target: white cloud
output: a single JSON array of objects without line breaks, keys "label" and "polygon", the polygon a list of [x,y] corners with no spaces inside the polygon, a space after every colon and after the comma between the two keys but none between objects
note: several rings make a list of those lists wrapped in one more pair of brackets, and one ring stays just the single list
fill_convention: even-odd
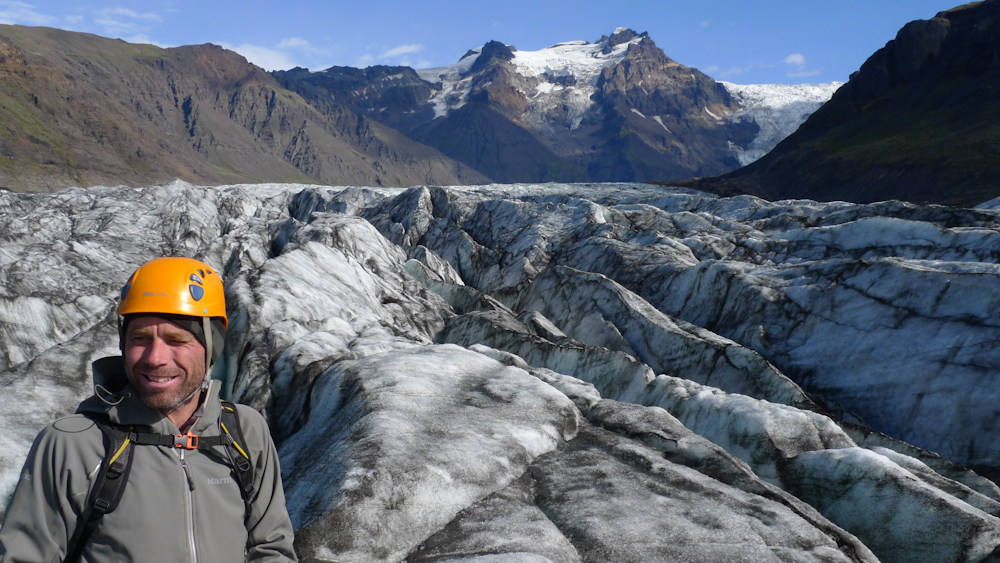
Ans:
[{"label": "white cloud", "polygon": [[300,66],[289,54],[278,49],[249,44],[232,45],[220,42],[220,46],[238,53],[243,56],[250,62],[268,71],[279,70],[287,70],[295,67]]},{"label": "white cloud", "polygon": [[710,19],[708,20],[703,21],[700,23],[700,27],[705,28],[709,27],[712,23],[714,21]]},{"label": "white cloud", "polygon": [[823,69],[813,69],[807,68],[807,62],[805,56],[799,53],[794,53],[789,55],[784,59],[784,63],[790,67],[786,75],[790,78],[798,78],[811,77],[819,75]]},{"label": "white cloud", "polygon": [[103,13],[107,15],[121,16],[132,19],[152,21],[162,21],[162,17],[158,14],[154,12],[150,12],[140,13],[127,8],[116,7],[102,10]]},{"label": "white cloud", "polygon": [[39,12],[34,5],[16,1],[0,0],[0,23],[7,24],[15,24],[35,26],[53,25],[57,20],[57,18]]},{"label": "white cloud", "polygon": [[385,59],[421,52],[424,48],[424,46],[420,44],[410,44],[406,45],[401,45],[388,50],[381,54],[379,57]]},{"label": "white cloud", "polygon": [[150,30],[150,24],[162,22],[160,14],[153,12],[138,12],[131,9],[118,7],[104,8],[95,12],[93,23],[102,28],[102,33],[109,36],[116,37],[135,36],[144,34]]},{"label": "white cloud", "polygon": [[806,62],[804,55],[798,53],[794,53],[787,56],[784,60],[785,64],[801,68],[805,66]]},{"label": "white cloud", "polygon": [[277,46],[278,49],[289,49],[312,50],[311,44],[307,40],[296,37],[289,37],[281,40]]}]

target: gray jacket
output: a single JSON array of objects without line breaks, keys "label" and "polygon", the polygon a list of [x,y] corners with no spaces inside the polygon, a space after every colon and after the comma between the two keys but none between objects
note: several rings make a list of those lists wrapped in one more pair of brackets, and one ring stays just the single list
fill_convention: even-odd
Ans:
[{"label": "gray jacket", "polygon": [[[136,445],[127,487],[117,509],[103,518],[83,552],[84,562],[236,563],[245,561],[276,562],[297,561],[293,551],[293,531],[285,505],[278,458],[264,418],[252,408],[237,404],[242,433],[254,468],[254,495],[247,511],[230,466],[200,450],[185,450],[162,446]],[[58,419],[39,434],[30,451],[0,530],[0,562],[28,562],[49,563],[63,560],[68,542],[86,505],[92,482],[104,457],[103,433],[91,420],[81,414]],[[77,413],[106,413],[112,422],[149,428],[152,433],[179,435],[177,427],[162,414],[145,406],[127,385],[113,397],[103,397],[117,405],[93,396],[81,403]],[[217,385],[212,382],[202,416],[190,430],[200,436],[218,436],[220,408]],[[123,374],[100,373],[95,364],[95,382],[103,384],[114,378],[120,383]]]}]

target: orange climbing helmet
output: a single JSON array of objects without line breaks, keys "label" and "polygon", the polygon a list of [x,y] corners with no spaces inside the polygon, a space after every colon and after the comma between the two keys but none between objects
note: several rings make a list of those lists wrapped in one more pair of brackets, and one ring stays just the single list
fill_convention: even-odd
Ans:
[{"label": "orange climbing helmet", "polygon": [[120,303],[116,312],[121,316],[143,313],[160,314],[172,314],[199,317],[221,317],[225,326],[228,324],[222,279],[215,269],[197,260],[183,257],[162,257],[143,263],[131,276],[122,289]]},{"label": "orange climbing helmet", "polygon": [[222,278],[217,270],[198,260],[184,257],[163,257],[151,260],[139,266],[130,277],[122,289],[118,308],[120,348],[125,350],[125,335],[129,321],[135,316],[147,314],[161,316],[178,324],[196,336],[206,349],[206,367],[211,367],[221,352],[228,323]]}]

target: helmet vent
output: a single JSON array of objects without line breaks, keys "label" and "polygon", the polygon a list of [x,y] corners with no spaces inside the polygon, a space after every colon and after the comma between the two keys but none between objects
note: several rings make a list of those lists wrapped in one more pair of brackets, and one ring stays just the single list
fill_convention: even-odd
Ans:
[{"label": "helmet vent", "polygon": [[190,293],[192,297],[195,301],[200,301],[204,295],[204,290],[201,286],[191,284],[188,288]]},{"label": "helmet vent", "polygon": [[131,285],[131,283],[126,283],[121,290],[121,292],[120,299],[124,299],[124,298],[129,290]]}]

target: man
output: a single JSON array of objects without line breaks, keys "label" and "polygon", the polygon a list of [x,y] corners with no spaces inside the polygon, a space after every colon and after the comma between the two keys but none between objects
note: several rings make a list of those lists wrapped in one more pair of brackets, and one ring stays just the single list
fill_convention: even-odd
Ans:
[{"label": "man", "polygon": [[[60,419],[41,432],[34,442],[0,529],[0,562],[63,562],[73,543],[81,544],[83,561],[195,562],[296,561],[292,546],[293,531],[285,505],[278,460],[265,420],[253,408],[236,405],[243,442],[238,452],[251,462],[252,485],[244,497],[229,449],[233,430],[220,423],[224,406],[220,403],[217,384],[208,375],[222,348],[227,323],[222,282],[216,269],[189,258],[160,258],[143,264],[133,273],[123,289],[118,310],[121,357],[105,358],[94,363],[94,395],[81,403],[75,415]],[[71,541],[93,510],[89,497],[105,456],[104,432],[94,421],[104,418],[127,431],[121,434],[133,438],[130,470],[117,507],[99,519],[86,541]],[[242,477],[249,481],[251,473],[244,462]]]}]

